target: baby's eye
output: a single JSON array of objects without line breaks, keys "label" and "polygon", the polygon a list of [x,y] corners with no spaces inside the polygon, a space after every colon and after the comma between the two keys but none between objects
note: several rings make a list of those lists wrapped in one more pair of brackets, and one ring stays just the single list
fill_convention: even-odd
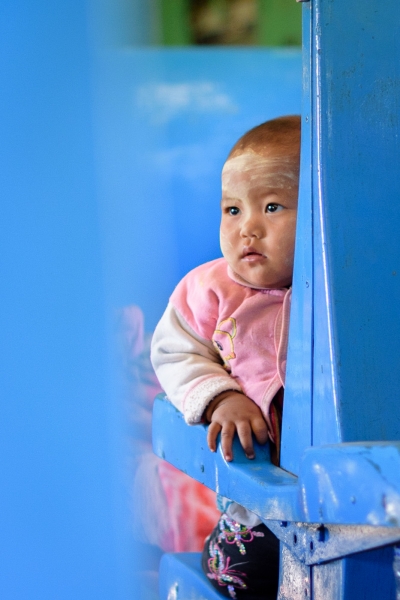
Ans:
[{"label": "baby's eye", "polygon": [[228,208],[228,212],[229,214],[234,216],[238,214],[239,214],[240,210],[236,207],[233,206]]},{"label": "baby's eye", "polygon": [[227,213],[230,215],[234,216],[238,214],[239,214],[240,211],[239,208],[232,206],[227,208]]},{"label": "baby's eye", "polygon": [[283,209],[284,208],[280,205],[276,203],[269,203],[266,207],[266,212],[268,213],[272,213],[277,212]]}]

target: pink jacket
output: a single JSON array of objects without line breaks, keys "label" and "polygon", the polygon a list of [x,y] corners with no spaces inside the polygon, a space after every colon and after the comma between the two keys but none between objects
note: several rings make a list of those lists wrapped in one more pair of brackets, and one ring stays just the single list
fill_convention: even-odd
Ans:
[{"label": "pink jacket", "polygon": [[171,296],[170,302],[154,334],[152,345],[152,362],[158,378],[169,399],[184,415],[188,424],[200,423],[205,409],[210,401],[221,392],[229,390],[242,391],[260,406],[264,416],[269,424],[269,406],[278,389],[284,384],[287,348],[291,290],[283,289],[254,289],[237,282],[223,257],[197,267],[182,279]]}]

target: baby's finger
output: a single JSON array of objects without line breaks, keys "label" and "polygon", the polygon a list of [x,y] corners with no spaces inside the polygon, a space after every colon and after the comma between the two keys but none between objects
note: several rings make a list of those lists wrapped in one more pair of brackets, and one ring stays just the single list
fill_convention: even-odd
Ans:
[{"label": "baby's finger", "polygon": [[256,439],[259,444],[265,444],[268,440],[268,427],[266,421],[262,417],[258,417],[252,420],[251,425],[253,431]]},{"label": "baby's finger", "polygon": [[255,457],[254,449],[253,447],[252,432],[251,427],[249,422],[245,421],[237,425],[237,429],[240,442],[242,446],[247,458],[252,459]]},{"label": "baby's finger", "polygon": [[209,426],[208,428],[207,439],[208,446],[211,451],[215,452],[216,450],[217,444],[216,440],[217,440],[218,435],[222,428],[220,424],[216,422],[212,422]]},{"label": "baby's finger", "polygon": [[228,423],[223,425],[221,433],[221,443],[222,451],[226,461],[233,461],[232,445],[233,439],[235,432],[235,427],[234,423]]}]

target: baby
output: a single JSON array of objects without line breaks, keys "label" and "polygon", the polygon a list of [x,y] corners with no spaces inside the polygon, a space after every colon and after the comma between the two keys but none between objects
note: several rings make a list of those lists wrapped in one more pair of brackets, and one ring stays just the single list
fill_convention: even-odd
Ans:
[{"label": "baby", "polygon": [[[232,149],[222,170],[222,188],[220,240],[223,257],[195,268],[179,283],[155,332],[152,347],[152,360],[157,376],[169,399],[183,414],[188,424],[209,423],[208,442],[210,450],[216,451],[218,434],[226,461],[233,460],[232,445],[236,433],[248,459],[254,458],[252,434],[261,445],[270,439],[279,457],[280,417],[285,372],[297,209],[300,144],[300,116],[285,116],[263,123],[243,135]],[[206,541],[202,563],[207,576],[220,593],[231,598],[264,599],[277,597],[279,541],[253,513],[233,502],[226,501],[219,523]]]}]

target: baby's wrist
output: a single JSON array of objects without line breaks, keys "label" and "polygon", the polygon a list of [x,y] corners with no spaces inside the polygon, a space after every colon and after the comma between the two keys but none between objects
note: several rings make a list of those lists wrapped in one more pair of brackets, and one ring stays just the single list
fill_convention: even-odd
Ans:
[{"label": "baby's wrist", "polygon": [[226,398],[235,393],[242,393],[236,390],[227,390],[222,392],[212,399],[206,408],[204,412],[204,417],[206,422],[209,423],[211,422],[212,416],[217,407],[223,402]]}]

